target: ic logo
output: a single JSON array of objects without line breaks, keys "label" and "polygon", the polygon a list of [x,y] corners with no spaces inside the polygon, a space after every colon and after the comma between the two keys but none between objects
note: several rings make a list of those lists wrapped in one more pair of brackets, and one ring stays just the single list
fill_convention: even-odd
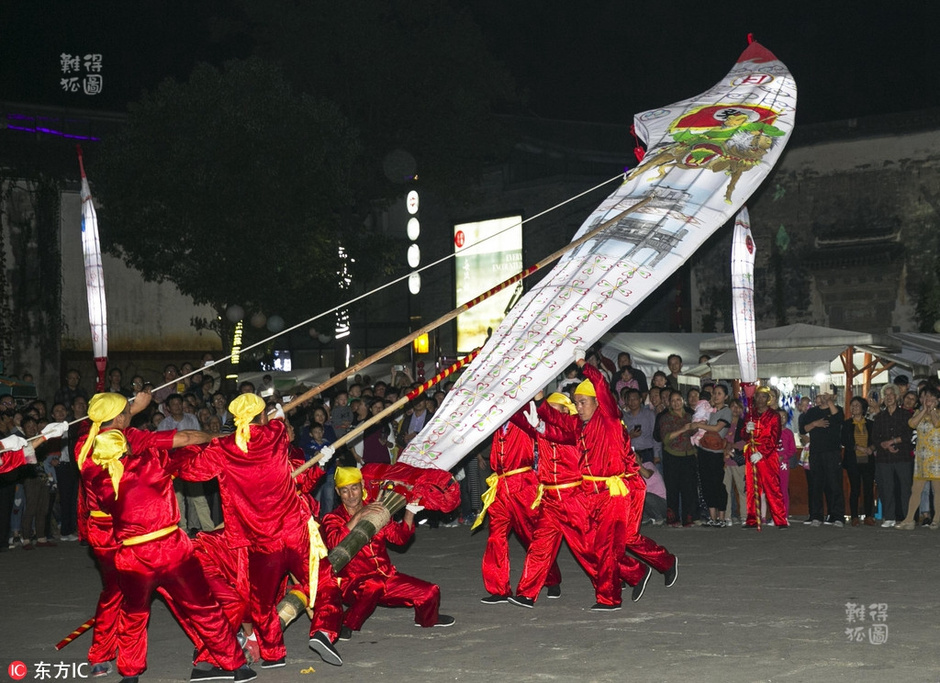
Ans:
[{"label": "ic logo", "polygon": [[8,668],[8,674],[12,680],[21,680],[27,676],[28,670],[26,664],[21,661],[13,661]]}]

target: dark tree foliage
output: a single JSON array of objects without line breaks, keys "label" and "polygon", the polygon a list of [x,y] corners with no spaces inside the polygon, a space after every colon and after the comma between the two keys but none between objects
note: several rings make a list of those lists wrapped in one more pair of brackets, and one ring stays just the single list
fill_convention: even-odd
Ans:
[{"label": "dark tree foliage", "polygon": [[185,84],[169,79],[130,107],[127,124],[120,134],[105,141],[97,159],[89,159],[89,171],[100,206],[102,240],[106,248],[153,281],[170,280],[198,303],[212,305],[221,313],[230,304],[240,304],[249,313],[256,311],[281,315],[290,325],[340,302],[338,248],[341,244],[355,260],[354,277],[382,276],[381,238],[368,233],[361,223],[350,223],[351,179],[362,146],[337,105],[324,99],[295,92],[278,68],[258,58],[228,63],[223,70],[203,64],[197,66]]}]

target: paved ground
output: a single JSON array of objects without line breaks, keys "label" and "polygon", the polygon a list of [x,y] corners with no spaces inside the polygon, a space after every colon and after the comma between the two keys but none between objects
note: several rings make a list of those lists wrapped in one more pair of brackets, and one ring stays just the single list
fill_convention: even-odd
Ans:
[{"label": "paved ground", "polygon": [[[454,628],[416,629],[409,610],[379,609],[357,636],[338,646],[346,664],[339,669],[325,664],[307,648],[306,627],[297,622],[287,631],[288,667],[259,673],[261,683],[382,680],[417,681],[840,681],[892,683],[940,681],[940,630],[937,618],[940,532],[920,529],[908,532],[874,527],[814,528],[797,524],[787,531],[769,528],[760,533],[735,527],[725,529],[644,527],[648,534],[680,556],[679,582],[668,590],[655,574],[644,599],[612,614],[589,612],[594,597],[588,581],[564,548],[560,560],[564,578],[561,600],[541,599],[532,611],[510,605],[484,606],[479,566],[486,534],[469,535],[467,527],[431,530],[421,527],[410,550],[392,557],[402,571],[440,583],[443,595],[442,611],[457,617]],[[100,584],[88,551],[72,542],[55,548],[0,553],[0,588],[3,596],[0,681],[10,680],[7,665],[18,659],[31,667],[25,680],[35,680],[35,663],[82,663],[90,641],[88,634],[57,653],[52,645],[92,614]],[[151,618],[149,669],[142,682],[188,681],[191,645],[159,601]],[[863,615],[850,623],[846,603],[864,606]],[[517,547],[513,559],[515,577],[521,568],[522,553]],[[859,642],[850,642],[846,629],[858,629]],[[871,611],[881,611],[882,621],[873,621]],[[115,673],[102,681],[119,680]]]}]

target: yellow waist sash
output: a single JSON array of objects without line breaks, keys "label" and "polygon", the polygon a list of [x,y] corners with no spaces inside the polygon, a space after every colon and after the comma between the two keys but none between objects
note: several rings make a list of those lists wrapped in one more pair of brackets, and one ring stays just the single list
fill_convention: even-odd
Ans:
[{"label": "yellow waist sash", "polygon": [[110,518],[113,516],[100,510],[93,510],[88,514],[92,517],[99,518]]},{"label": "yellow waist sash", "polygon": [[178,525],[175,524],[155,531],[140,535],[131,537],[123,541],[121,545],[128,546],[138,545],[152,541],[169,535],[178,529]]},{"label": "yellow waist sash", "polygon": [[582,480],[579,480],[562,484],[547,485],[539,483],[538,490],[536,497],[531,506],[531,510],[535,510],[540,505],[544,491],[554,491],[573,488],[581,485]]},{"label": "yellow waist sash", "polygon": [[489,488],[482,495],[483,507],[471,528],[471,531],[479,526],[482,522],[488,508],[495,500],[499,479],[530,471],[534,468],[527,466],[508,471],[502,474],[492,473],[485,481]]},{"label": "yellow waist sash", "polygon": [[583,477],[584,481],[599,482],[605,482],[610,496],[625,496],[629,495],[629,491],[622,479],[636,476],[636,473],[622,473],[620,474],[605,477],[585,475]]}]

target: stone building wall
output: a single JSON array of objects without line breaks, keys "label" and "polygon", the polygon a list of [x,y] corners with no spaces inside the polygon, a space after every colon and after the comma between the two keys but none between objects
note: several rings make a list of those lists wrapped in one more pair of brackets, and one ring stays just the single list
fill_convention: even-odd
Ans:
[{"label": "stone building wall", "polygon": [[[867,332],[915,331],[921,327],[916,307],[936,286],[937,251],[940,232],[940,116],[925,117],[914,130],[906,129],[904,114],[874,119],[859,131],[859,122],[844,122],[811,128],[802,141],[796,137],[778,167],[748,205],[757,246],[755,305],[759,329],[799,322]],[[724,274],[729,271],[731,228],[727,226],[695,256],[692,269],[695,331],[730,331],[730,287]],[[827,132],[837,139],[819,140]],[[933,319],[922,322],[932,331]]]}]

